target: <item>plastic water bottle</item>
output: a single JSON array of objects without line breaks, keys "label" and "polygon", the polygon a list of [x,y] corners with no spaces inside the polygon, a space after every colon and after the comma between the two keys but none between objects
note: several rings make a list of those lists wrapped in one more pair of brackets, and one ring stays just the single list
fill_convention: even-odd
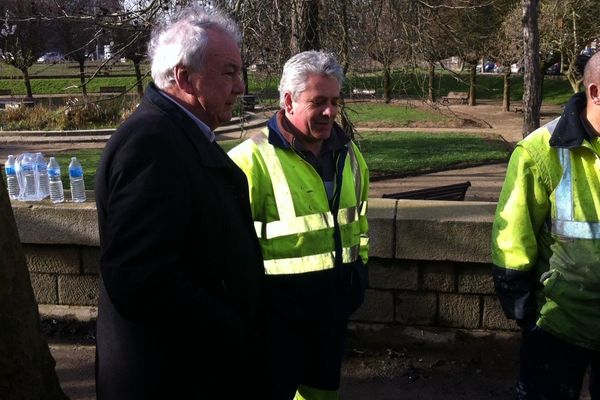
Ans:
[{"label": "plastic water bottle", "polygon": [[35,159],[31,153],[26,153],[23,157],[20,164],[22,183],[23,190],[21,192],[18,199],[25,201],[34,201],[39,200],[37,190],[37,184],[35,174],[36,167],[36,163]]},{"label": "plastic water bottle", "polygon": [[50,159],[47,167],[47,171],[49,179],[49,188],[50,198],[53,203],[60,203],[64,201],[64,191],[62,182],[61,177],[61,172],[60,167],[55,157],[50,157]]},{"label": "plastic water bottle", "polygon": [[9,198],[12,200],[16,200],[19,195],[19,186],[15,168],[15,159],[14,155],[9,155],[5,165],[5,172],[7,180],[7,187]]},{"label": "plastic water bottle", "polygon": [[47,164],[45,159],[41,153],[36,153],[36,165],[38,176],[38,196],[40,200],[47,197],[50,193],[49,184],[49,178],[47,168]]},{"label": "plastic water bottle", "polygon": [[84,202],[86,199],[85,187],[84,183],[83,172],[82,166],[76,157],[72,157],[69,166],[69,173],[72,202]]}]

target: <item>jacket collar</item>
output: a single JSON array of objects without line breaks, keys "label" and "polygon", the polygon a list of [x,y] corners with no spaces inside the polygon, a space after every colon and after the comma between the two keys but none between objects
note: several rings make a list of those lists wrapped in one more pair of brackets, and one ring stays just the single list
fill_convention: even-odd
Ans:
[{"label": "jacket collar", "polygon": [[[286,149],[292,147],[289,139],[288,141],[288,136],[293,136],[291,133],[283,132],[278,119],[281,118],[285,118],[285,116],[281,114],[284,110],[280,110],[271,117],[267,123],[268,133],[268,141],[273,146]],[[323,144],[328,149],[336,151],[350,143],[350,139],[338,124],[334,122],[332,132],[330,136]]]},{"label": "jacket collar", "polygon": [[[201,131],[198,125],[176,104],[159,93],[159,90],[152,81],[147,87],[144,96],[143,102],[146,102],[149,106],[156,107],[166,114],[177,125],[181,128],[181,133],[185,135],[200,156],[199,160],[201,164],[207,167],[218,168],[230,168],[232,162],[220,148],[216,143],[211,143]],[[167,134],[178,134],[178,132],[167,132]]]},{"label": "jacket collar", "polygon": [[549,142],[551,147],[562,148],[573,148],[582,145],[584,140],[588,140],[594,136],[588,129],[581,116],[581,112],[585,109],[587,101],[584,92],[573,95],[565,107],[563,113],[556,126]]}]

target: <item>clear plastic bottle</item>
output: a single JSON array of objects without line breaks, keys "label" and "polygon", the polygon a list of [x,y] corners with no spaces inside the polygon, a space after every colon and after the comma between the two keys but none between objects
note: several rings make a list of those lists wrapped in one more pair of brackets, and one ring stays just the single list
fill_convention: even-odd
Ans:
[{"label": "clear plastic bottle", "polygon": [[37,190],[37,184],[35,175],[36,165],[35,157],[30,153],[26,153],[21,160],[20,165],[23,189],[20,194],[19,199],[25,201],[35,201],[39,200]]},{"label": "clear plastic bottle", "polygon": [[76,157],[72,157],[69,166],[69,173],[72,202],[84,202],[86,199],[85,187],[82,167],[80,163]]},{"label": "clear plastic bottle", "polygon": [[5,172],[7,180],[7,187],[9,198],[12,200],[16,200],[19,195],[19,186],[15,168],[15,159],[14,155],[9,155],[5,165]]},{"label": "clear plastic bottle", "polygon": [[61,177],[61,172],[60,167],[55,157],[50,157],[49,162],[47,166],[47,170],[49,179],[49,188],[50,198],[53,203],[60,203],[64,201],[64,191],[62,182]]},{"label": "clear plastic bottle", "polygon": [[41,153],[36,153],[36,165],[38,176],[38,196],[40,200],[49,196],[50,192],[49,183],[49,178],[47,168],[47,163],[45,159]]}]

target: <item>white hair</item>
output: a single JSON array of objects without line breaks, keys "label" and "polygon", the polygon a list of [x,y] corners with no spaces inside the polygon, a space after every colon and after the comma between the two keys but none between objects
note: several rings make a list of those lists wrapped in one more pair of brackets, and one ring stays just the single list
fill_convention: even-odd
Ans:
[{"label": "white hair", "polygon": [[229,17],[214,8],[208,9],[198,6],[191,6],[182,9],[170,19],[165,21],[153,30],[148,48],[148,52],[151,62],[151,72],[154,83],[160,89],[166,89],[175,83],[174,66],[181,65],[197,71],[202,69],[209,36],[209,30],[222,32],[228,34],[240,46],[241,38],[237,24]]},{"label": "white hair", "polygon": [[343,69],[332,54],[319,51],[311,51],[313,50],[299,53],[290,58],[285,64],[278,89],[280,93],[280,107],[284,107],[284,101],[285,93],[290,92],[294,101],[306,88],[306,84],[310,74],[321,74],[336,79],[341,86],[343,82]]}]

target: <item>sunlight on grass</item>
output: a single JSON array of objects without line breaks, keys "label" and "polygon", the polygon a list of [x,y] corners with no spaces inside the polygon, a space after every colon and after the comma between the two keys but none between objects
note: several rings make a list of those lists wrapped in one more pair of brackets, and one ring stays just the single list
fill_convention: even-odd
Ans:
[{"label": "sunlight on grass", "polygon": [[484,162],[504,161],[508,159],[509,152],[502,138],[492,140],[470,135],[455,133],[432,134],[424,132],[384,132],[375,134],[363,134],[359,144],[370,170],[371,175],[392,174],[410,174],[437,171],[460,165],[474,165]]}]

